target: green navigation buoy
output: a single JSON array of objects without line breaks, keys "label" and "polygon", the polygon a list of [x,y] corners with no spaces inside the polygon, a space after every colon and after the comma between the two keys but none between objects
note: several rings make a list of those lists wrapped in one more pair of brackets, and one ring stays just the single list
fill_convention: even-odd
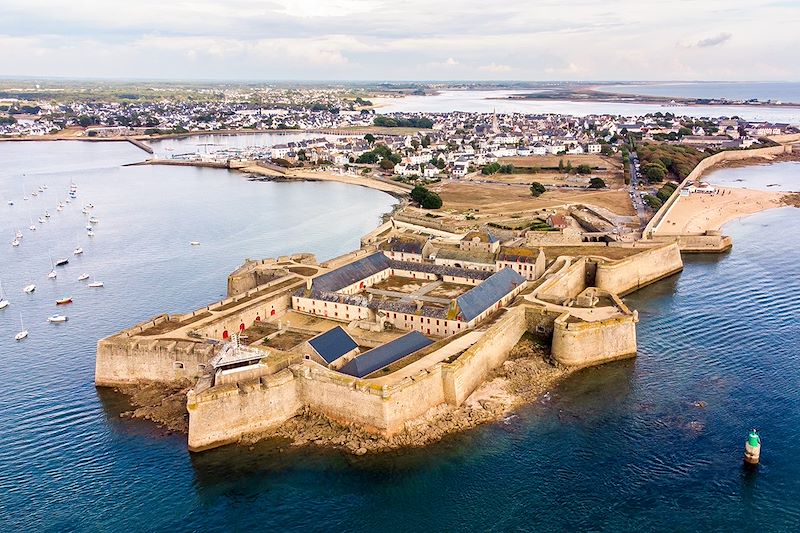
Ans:
[{"label": "green navigation buoy", "polygon": [[755,429],[752,429],[749,434],[745,444],[745,450],[744,461],[749,464],[756,465],[759,463],[760,457],[761,442],[760,437]]}]

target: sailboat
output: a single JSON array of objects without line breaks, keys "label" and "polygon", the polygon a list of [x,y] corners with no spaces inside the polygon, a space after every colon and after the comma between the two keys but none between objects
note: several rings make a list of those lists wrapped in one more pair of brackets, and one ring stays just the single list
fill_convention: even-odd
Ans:
[{"label": "sailboat", "polygon": [[77,237],[76,238],[76,246],[72,253],[75,255],[79,255],[83,253],[83,249],[82,248],[79,244]]},{"label": "sailboat", "polygon": [[89,286],[87,287],[98,288],[103,287],[104,285],[102,281],[95,281],[93,277],[93,281],[87,285]]},{"label": "sailboat", "polygon": [[28,294],[30,294],[34,292],[36,288],[36,285],[34,284],[29,284],[23,288],[23,291]]},{"label": "sailboat", "polygon": [[15,238],[19,240],[23,239],[23,235],[21,231],[19,229],[17,230],[16,231]]},{"label": "sailboat", "polygon": [[6,298],[4,292],[2,288],[2,284],[0,281],[0,309],[4,309],[10,305],[10,303]]},{"label": "sailboat", "polygon": [[27,337],[28,336],[28,332],[24,327],[24,326],[22,318],[22,314],[20,312],[20,317],[21,331],[16,334],[15,337],[15,341],[19,341]]},{"label": "sailboat", "polygon": [[32,219],[32,218],[29,213],[29,219],[30,223],[29,230],[32,231],[36,231],[37,227],[33,224]]},{"label": "sailboat", "polygon": [[51,270],[47,277],[50,279],[56,279],[57,275],[57,273],[55,269],[55,265],[54,265],[52,260],[52,256],[49,255],[50,260],[51,264]]},{"label": "sailboat", "polygon": [[88,230],[87,232],[87,236],[92,237],[95,235],[94,231],[92,230]]},{"label": "sailboat", "polygon": [[87,273],[83,273],[78,278],[77,277],[78,281],[83,281],[89,278],[89,274]]}]

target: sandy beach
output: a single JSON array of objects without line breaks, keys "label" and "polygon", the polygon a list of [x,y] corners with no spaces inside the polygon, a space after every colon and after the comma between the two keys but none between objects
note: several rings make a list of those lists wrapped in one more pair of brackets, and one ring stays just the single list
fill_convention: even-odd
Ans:
[{"label": "sandy beach", "polygon": [[695,193],[687,197],[681,197],[669,212],[659,228],[658,234],[701,234],[709,230],[718,230],[725,224],[735,219],[769,209],[787,205],[784,201],[785,193],[749,189],[729,188],[718,187],[716,193],[710,194]]},{"label": "sandy beach", "polygon": [[254,164],[238,169],[243,172],[275,178],[277,180],[318,181],[332,181],[367,187],[389,193],[395,195],[406,196],[410,193],[410,188],[404,187],[400,184],[396,184],[371,178],[347,174],[341,174],[334,172],[330,172],[310,170],[289,170],[284,174],[278,175],[275,171],[268,168]]}]

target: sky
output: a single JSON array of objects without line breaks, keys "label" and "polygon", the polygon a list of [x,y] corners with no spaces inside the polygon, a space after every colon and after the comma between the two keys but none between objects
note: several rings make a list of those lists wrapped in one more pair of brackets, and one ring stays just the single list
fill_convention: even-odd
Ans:
[{"label": "sky", "polygon": [[620,0],[616,1],[558,0],[129,0],[1,0],[0,9],[0,76],[250,80],[715,80],[800,81],[800,0],[759,2],[732,0]]}]

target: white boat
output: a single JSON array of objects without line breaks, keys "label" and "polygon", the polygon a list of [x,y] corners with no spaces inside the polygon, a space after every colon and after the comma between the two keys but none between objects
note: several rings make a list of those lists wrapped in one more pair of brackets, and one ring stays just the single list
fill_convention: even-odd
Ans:
[{"label": "white boat", "polygon": [[88,224],[85,227],[86,230],[89,231],[93,229],[93,226],[92,226]]},{"label": "white boat", "polygon": [[20,245],[20,241],[19,240],[15,238],[15,239],[11,241],[11,245],[14,247],[18,247]]},{"label": "white boat", "polygon": [[59,212],[63,211],[63,207],[60,205],[58,206],[57,206],[56,210]]},{"label": "white boat", "polygon": [[48,211],[45,211],[44,216],[46,218],[50,218],[51,216]]},{"label": "white boat", "polygon": [[86,204],[86,207],[90,209],[93,209],[94,207],[95,206],[91,203],[87,203],[89,204]]},{"label": "white boat", "polygon": [[20,312],[20,317],[21,331],[16,334],[15,337],[15,341],[19,341],[27,337],[28,336],[28,332],[24,327],[24,326],[22,318],[22,314]]},{"label": "white boat", "polygon": [[43,186],[39,186],[38,191],[40,192],[44,192],[44,188]]},{"label": "white boat", "polygon": [[87,236],[92,237],[96,234],[91,230],[90,230],[88,231],[87,232]]},{"label": "white boat", "polygon": [[94,281],[90,283],[89,282],[88,287],[97,288],[104,287],[104,285],[102,281]]},{"label": "white boat", "polygon": [[40,224],[44,224],[45,222],[44,218],[39,216],[38,221]]},{"label": "white boat", "polygon": [[96,217],[92,217],[89,219],[89,223],[91,224],[95,224],[99,223],[99,219],[96,218]]},{"label": "white boat", "polygon": [[190,241],[190,245],[195,246],[201,245],[200,244],[200,242],[198,241]]},{"label": "white boat", "polygon": [[82,213],[84,214],[88,214],[89,212],[87,208],[85,207],[84,206],[81,210]]},{"label": "white boat", "polygon": [[65,203],[71,203],[71,201],[68,197],[66,200],[65,198]]},{"label": "white boat", "polygon": [[83,273],[78,278],[77,277],[78,281],[83,281],[89,278],[89,274],[85,273]]},{"label": "white boat", "polygon": [[48,186],[45,184],[43,184],[42,187],[44,189],[48,189]]},{"label": "white boat", "polygon": [[23,237],[23,235],[21,231],[20,230],[16,230],[15,237],[17,239],[22,239]]},{"label": "white boat", "polygon": [[6,203],[10,206],[13,206],[14,204],[14,202],[10,200]]},{"label": "white boat", "polygon": [[55,270],[51,270],[47,277],[50,279],[56,279],[57,277],[57,273]]},{"label": "white boat", "polygon": [[83,251],[82,247],[78,247],[74,249],[73,254],[75,255],[79,255],[83,253]]},{"label": "white boat", "polygon": [[24,292],[29,294],[34,292],[36,288],[36,285],[34,284],[30,284],[26,286],[23,289]]},{"label": "white boat", "polygon": [[29,227],[29,230],[33,231],[37,231],[35,230],[37,229],[35,225],[31,224]]},{"label": "white boat", "polygon": [[47,318],[48,322],[55,323],[59,323],[68,321],[68,317],[64,315],[56,314],[49,317]]},{"label": "white boat", "polygon": [[0,309],[4,309],[10,305],[10,303],[6,298],[4,292],[2,288],[2,284],[0,281]]}]

